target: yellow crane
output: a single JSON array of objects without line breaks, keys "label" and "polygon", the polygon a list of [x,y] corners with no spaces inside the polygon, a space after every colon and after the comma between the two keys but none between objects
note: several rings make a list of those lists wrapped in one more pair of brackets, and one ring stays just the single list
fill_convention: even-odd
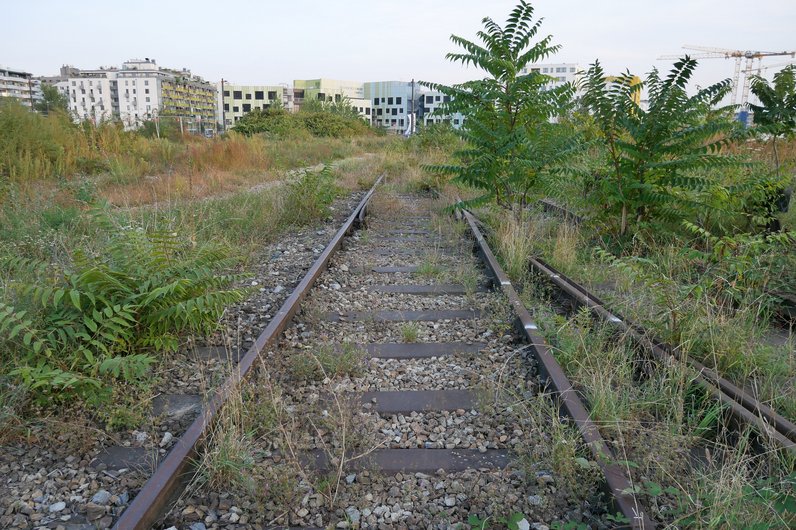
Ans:
[{"label": "yellow crane", "polygon": [[[701,52],[697,54],[689,54],[691,58],[698,59],[716,58],[735,59],[735,67],[733,79],[733,89],[731,99],[731,104],[735,104],[738,98],[741,67],[741,61],[745,60],[744,76],[741,94],[742,94],[740,103],[743,108],[748,107],[748,99],[754,61],[758,60],[757,74],[762,70],[762,58],[772,56],[785,56],[796,57],[796,51],[784,51],[774,52],[770,51],[736,50],[723,48],[689,45],[684,45],[683,49]],[[663,55],[658,59],[679,59],[679,55]]]}]

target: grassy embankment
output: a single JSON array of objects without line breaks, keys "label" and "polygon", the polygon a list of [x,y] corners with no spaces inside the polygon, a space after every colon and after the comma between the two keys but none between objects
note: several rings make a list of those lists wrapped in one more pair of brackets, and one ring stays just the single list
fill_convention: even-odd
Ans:
[{"label": "grassy embankment", "polygon": [[[102,408],[118,389],[142,381],[160,356],[176,349],[187,335],[210,332],[226,306],[245,294],[236,288],[239,273],[261,246],[287,230],[327,217],[329,204],[337,195],[366,187],[372,182],[397,139],[378,135],[362,123],[321,112],[284,117],[291,125],[289,135],[231,133],[215,140],[168,133],[157,139],[140,132],[124,132],[116,124],[75,126],[67,116],[56,113],[44,118],[8,101],[0,105],[0,303],[0,346],[4,351],[0,365],[0,415],[5,433],[25,432],[20,426],[47,410],[32,406],[37,403],[81,402],[89,404],[88,413],[110,424],[118,419],[102,417]],[[335,161],[340,166],[323,174],[299,169]]]}]

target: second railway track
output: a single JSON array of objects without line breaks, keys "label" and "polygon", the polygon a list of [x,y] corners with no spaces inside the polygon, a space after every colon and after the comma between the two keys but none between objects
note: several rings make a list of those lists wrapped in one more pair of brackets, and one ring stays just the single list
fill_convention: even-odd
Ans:
[{"label": "second railway track", "polygon": [[[291,308],[280,312],[252,349],[259,352],[242,358],[241,370],[248,373],[246,384],[231,389],[206,406],[215,416],[198,421],[185,435],[200,441],[198,454],[186,450],[180,459],[170,454],[117,523],[117,528],[175,527],[180,528],[260,528],[288,526],[310,528],[439,528],[524,519],[536,529],[555,523],[591,524],[593,528],[621,526],[653,527],[630,491],[632,485],[611,453],[552,357],[540,345],[511,288],[475,225],[437,216],[430,198],[402,195],[384,189],[375,192],[367,229],[341,240],[344,250],[330,252],[309,283],[302,282],[287,301],[304,298],[299,313],[289,323]],[[367,198],[349,220],[363,219]],[[174,494],[186,482],[189,486],[174,504]],[[472,255],[476,244],[484,261]],[[515,331],[512,322],[526,322]]]},{"label": "second railway track", "polygon": [[[705,389],[712,399],[720,403],[738,426],[751,426],[766,440],[796,456],[796,424],[753,395],[750,391],[740,387],[715,371],[689,356],[678,352],[671,345],[661,342],[649,331],[609,307],[598,297],[572,279],[568,277],[540,258],[530,257],[529,267],[557,289],[571,304],[588,308],[595,316],[616,329],[647,349],[657,362],[665,362],[670,358],[683,359],[694,372],[696,381]],[[584,221],[581,217],[550,201],[540,201],[543,210],[554,213],[568,222],[579,224]]]}]

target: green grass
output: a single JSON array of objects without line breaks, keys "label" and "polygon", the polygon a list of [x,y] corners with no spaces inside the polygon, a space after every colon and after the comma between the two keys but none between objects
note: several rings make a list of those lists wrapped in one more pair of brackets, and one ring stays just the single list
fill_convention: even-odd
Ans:
[{"label": "green grass", "polygon": [[362,373],[365,352],[351,343],[345,343],[339,351],[331,346],[320,347],[316,350],[299,353],[291,357],[289,363],[289,370],[293,377],[300,380],[322,380],[328,378],[354,377]]},{"label": "green grass", "polygon": [[409,343],[413,343],[417,341],[419,333],[419,329],[417,325],[413,323],[403,323],[400,329],[403,342]]},{"label": "green grass", "polygon": [[[600,287],[600,295],[619,311],[737,381],[751,386],[784,415],[793,417],[795,368],[791,344],[775,347],[762,341],[769,323],[759,302],[747,301],[737,306],[721,305],[704,289],[698,297],[685,285],[707,284],[708,271],[695,269],[688,257],[671,242],[654,246],[645,242],[644,255],[636,270],[603,262],[588,248],[590,233],[532,214],[521,231],[513,216],[498,214],[490,218],[501,259],[511,271],[512,278],[524,286],[522,299],[529,306],[556,358],[586,402],[593,420],[614,444],[619,457],[640,486],[639,493],[656,518],[673,524],[697,528],[746,527],[756,523],[784,527],[794,523],[794,515],[777,513],[772,497],[763,492],[762,477],[770,477],[777,492],[788,492],[787,473],[795,464],[776,449],[759,456],[748,446],[725,434],[735,431],[719,408],[693,381],[693,371],[681,362],[641,364],[637,347],[618,338],[610,328],[596,323],[586,310],[567,318],[551,313],[549,285],[528,273],[520,265],[528,254],[540,256],[589,288]],[[711,455],[720,455],[703,467],[694,467],[692,450],[705,452],[702,446],[709,446]]]}]

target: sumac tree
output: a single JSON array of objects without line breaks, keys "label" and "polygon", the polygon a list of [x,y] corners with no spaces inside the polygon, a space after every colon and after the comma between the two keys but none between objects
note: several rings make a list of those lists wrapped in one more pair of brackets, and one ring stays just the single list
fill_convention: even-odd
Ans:
[{"label": "sumac tree", "polygon": [[422,84],[449,96],[450,101],[441,107],[444,114],[459,112],[466,118],[459,133],[465,142],[464,147],[453,154],[457,163],[427,167],[429,171],[452,176],[454,181],[479,189],[483,194],[461,205],[474,205],[494,200],[503,207],[521,209],[527,202],[538,181],[579,147],[573,135],[564,133],[549,119],[563,110],[571,99],[573,88],[569,83],[551,89],[551,78],[531,68],[532,64],[548,57],[558,51],[561,46],[552,44],[552,36],[548,35],[534,42],[543,19],[533,20],[534,8],[522,0],[510,14],[503,27],[490,18],[483,18],[484,30],[477,32],[478,43],[453,35],[451,41],[463,48],[463,52],[446,54],[449,60],[478,68],[487,74],[484,78],[450,86],[424,82]]},{"label": "sumac tree", "polygon": [[[640,83],[630,72],[618,77],[608,77],[598,60],[588,70],[581,82],[583,92],[582,103],[592,115],[605,145],[605,171],[599,176],[591,200],[600,205],[602,213],[616,220],[616,230],[623,236],[634,225],[656,220],[677,220],[682,214],[679,207],[687,202],[692,208],[695,194],[717,184],[703,173],[718,168],[744,165],[740,159],[722,150],[732,139],[737,127],[728,110],[715,108],[731,88],[731,81],[727,79],[696,91],[689,97],[686,87],[697,65],[697,61],[687,56],[675,63],[668,75],[663,79],[655,69]],[[637,103],[643,87],[648,91],[649,105],[646,110]]]}]

